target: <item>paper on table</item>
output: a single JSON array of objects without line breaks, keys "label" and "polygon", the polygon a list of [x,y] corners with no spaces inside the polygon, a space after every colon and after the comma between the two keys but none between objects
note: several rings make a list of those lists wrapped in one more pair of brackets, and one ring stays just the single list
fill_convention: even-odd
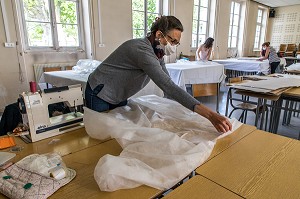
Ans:
[{"label": "paper on table", "polygon": [[[238,87],[245,87],[243,88],[247,90],[251,90],[251,88],[255,88],[268,90],[273,91],[271,90],[276,90],[281,88],[292,87],[296,87],[300,86],[300,79],[294,78],[279,78],[273,77],[275,78],[265,80],[257,81],[252,81],[239,84]],[[248,86],[248,89],[247,88]]]}]

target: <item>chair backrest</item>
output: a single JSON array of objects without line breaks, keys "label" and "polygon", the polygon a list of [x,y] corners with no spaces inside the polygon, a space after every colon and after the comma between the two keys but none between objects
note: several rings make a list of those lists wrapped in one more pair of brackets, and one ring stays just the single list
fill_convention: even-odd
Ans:
[{"label": "chair backrest", "polygon": [[45,72],[57,71],[61,71],[63,69],[60,67],[44,67],[43,70]]},{"label": "chair backrest", "polygon": [[65,70],[72,70],[73,66],[67,66],[66,65]]},{"label": "chair backrest", "polygon": [[192,91],[193,97],[197,97],[210,96],[214,96],[218,94],[218,84],[216,83],[210,83],[208,84],[193,84],[192,87]]},{"label": "chair backrest", "polygon": [[237,77],[229,78],[228,81],[229,84],[233,83],[237,83],[243,81],[243,76],[241,76]]},{"label": "chair backrest", "polygon": [[285,52],[287,48],[287,44],[280,44],[279,51],[281,52]]},{"label": "chair backrest", "polygon": [[287,47],[286,51],[296,51],[296,44],[288,44]]}]

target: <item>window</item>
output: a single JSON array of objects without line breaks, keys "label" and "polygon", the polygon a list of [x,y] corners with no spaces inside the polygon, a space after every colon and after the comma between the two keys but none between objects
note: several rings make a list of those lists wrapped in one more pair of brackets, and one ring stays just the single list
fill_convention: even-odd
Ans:
[{"label": "window", "polygon": [[208,34],[208,23],[209,17],[208,18],[209,11],[208,13],[209,7],[209,1],[207,0],[194,0],[193,20],[192,33],[192,48],[197,48],[202,42],[203,44],[206,39]]},{"label": "window", "polygon": [[79,0],[23,0],[21,4],[22,15],[23,21],[25,42],[28,49],[39,48],[47,48],[56,50],[60,48],[77,48],[82,46],[80,34],[81,30],[79,12]]},{"label": "window", "polygon": [[240,12],[241,8],[240,3],[238,3],[234,1],[232,1],[231,5],[230,20],[229,33],[228,44],[228,48],[237,48],[238,39],[239,27]]},{"label": "window", "polygon": [[132,0],[132,18],[133,34],[133,38],[141,38],[146,36],[147,32],[149,32],[152,24],[155,20],[156,17],[161,16],[162,10],[162,1],[160,0]]},{"label": "window", "polygon": [[257,21],[256,26],[255,38],[254,45],[254,49],[259,49],[261,42],[262,31],[263,25],[263,11],[262,9],[258,9]]}]

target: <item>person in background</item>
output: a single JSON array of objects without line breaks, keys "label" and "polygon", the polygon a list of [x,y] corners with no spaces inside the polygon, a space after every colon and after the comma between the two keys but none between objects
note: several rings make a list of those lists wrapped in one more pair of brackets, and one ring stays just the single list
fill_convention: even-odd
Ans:
[{"label": "person in background", "polygon": [[[266,48],[265,50],[262,46],[260,53],[260,57],[264,57],[266,52]],[[270,46],[270,42],[266,42],[269,44]]]},{"label": "person in background", "polygon": [[200,61],[208,61],[210,57],[212,50],[212,48],[214,40],[214,39],[210,37],[208,38],[207,38],[205,42],[203,43],[205,44],[200,45],[197,50],[196,53],[196,60],[198,61],[202,60]]},{"label": "person in background", "polygon": [[127,41],[122,44],[103,61],[89,76],[85,92],[86,107],[99,112],[107,111],[127,104],[127,99],[145,87],[151,79],[157,86],[163,90],[166,96],[170,97],[189,109],[201,115],[209,120],[218,131],[224,133],[232,129],[232,125],[227,118],[213,111],[202,104],[189,94],[174,83],[170,77],[165,66],[163,56],[175,53],[176,48],[179,44],[183,27],[180,21],[175,16],[161,16],[152,24],[151,31],[145,38],[132,39]]},{"label": "person in background", "polygon": [[264,56],[260,57],[259,60],[262,61],[268,59],[269,61],[270,66],[271,70],[271,74],[275,73],[276,68],[277,68],[280,63],[280,59],[277,54],[275,49],[271,46],[270,47],[270,42],[266,42],[262,44],[262,49],[266,51]]}]

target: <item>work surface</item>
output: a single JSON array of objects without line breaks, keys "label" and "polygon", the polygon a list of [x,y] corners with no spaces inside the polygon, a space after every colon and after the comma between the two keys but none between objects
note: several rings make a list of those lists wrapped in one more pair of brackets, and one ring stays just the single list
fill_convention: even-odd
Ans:
[{"label": "work surface", "polygon": [[[181,195],[186,195],[190,198],[198,198],[196,194],[200,194],[205,198],[238,198],[242,197],[251,198],[300,198],[300,192],[297,188],[297,183],[300,179],[300,162],[298,156],[300,152],[300,145],[299,141],[257,130],[254,126],[244,125],[231,134],[217,141],[212,153],[206,162],[196,170],[197,175],[180,186],[165,198],[177,198]],[[106,154],[119,155],[122,150],[118,143],[114,139],[106,140],[96,140],[89,137],[83,128],[61,135],[34,143],[26,144],[19,139],[16,139],[18,146],[24,146],[23,150],[18,152],[14,160],[15,162],[32,153],[41,153],[56,152],[62,155],[63,159],[67,166],[76,170],[77,174],[76,178],[53,194],[50,198],[107,198],[111,199],[124,198],[151,198],[159,195],[162,191],[146,186],[141,186],[133,189],[114,191],[116,192],[104,192],[100,191],[94,179],[93,173],[95,166],[100,158]],[[55,138],[61,140],[53,144],[49,142]],[[0,194],[1,199],[6,197]]]},{"label": "work surface", "polygon": [[239,195],[246,198],[300,198],[300,192],[298,188],[298,184],[300,180],[300,163],[299,158],[300,148],[300,144],[298,140],[294,140],[265,132],[263,131],[256,130],[219,155],[204,164],[195,171],[202,176]]},{"label": "work surface", "polygon": [[[199,194],[206,198],[238,198],[242,197],[251,198],[300,198],[300,192],[297,186],[300,179],[300,162],[298,156],[300,152],[300,145],[299,141],[257,130],[254,126],[244,125],[231,134],[217,141],[213,151],[207,161],[196,170],[197,175],[181,185],[165,197],[168,198],[185,198],[182,196],[189,196],[189,198],[198,198]],[[99,158],[106,154],[119,155],[122,150],[119,144],[114,139],[104,140],[96,140],[89,137],[86,133],[84,128],[80,129],[34,143],[26,144],[19,139],[16,139],[18,146],[24,146],[23,150],[18,153],[14,160],[15,162],[32,153],[43,153],[56,152],[63,156],[63,159],[67,166],[76,170],[77,174],[76,178],[53,194],[50,198],[105,198],[109,199],[128,198],[132,199],[137,198],[152,198],[162,193],[161,191],[147,186],[142,186],[132,189],[109,192],[100,191],[94,179],[93,172]],[[60,141],[51,144],[51,142],[54,138]],[[6,197],[0,194],[0,198],[6,198]],[[209,192],[206,190],[214,190]]]},{"label": "work surface", "polygon": [[[56,152],[63,156],[63,159],[67,166],[76,170],[77,174],[76,178],[53,194],[51,198],[99,198],[150,198],[161,193],[161,191],[150,187],[144,186],[132,189],[115,191],[111,193],[100,191],[93,176],[94,169],[99,159],[106,154],[119,155],[122,150],[118,143],[114,140],[96,140],[89,137],[86,133],[84,128],[83,128],[70,132],[51,138],[46,139],[35,143],[25,144],[21,139],[16,139],[18,147],[23,145],[24,149],[18,153],[13,162],[15,162],[32,153],[43,153]],[[226,137],[218,141],[210,157],[211,158],[218,155],[231,146],[250,133],[255,130],[255,127],[247,125],[242,125],[238,130]],[[54,139],[58,139],[61,140],[53,144],[49,143]],[[0,194],[0,198],[5,197]]]}]

